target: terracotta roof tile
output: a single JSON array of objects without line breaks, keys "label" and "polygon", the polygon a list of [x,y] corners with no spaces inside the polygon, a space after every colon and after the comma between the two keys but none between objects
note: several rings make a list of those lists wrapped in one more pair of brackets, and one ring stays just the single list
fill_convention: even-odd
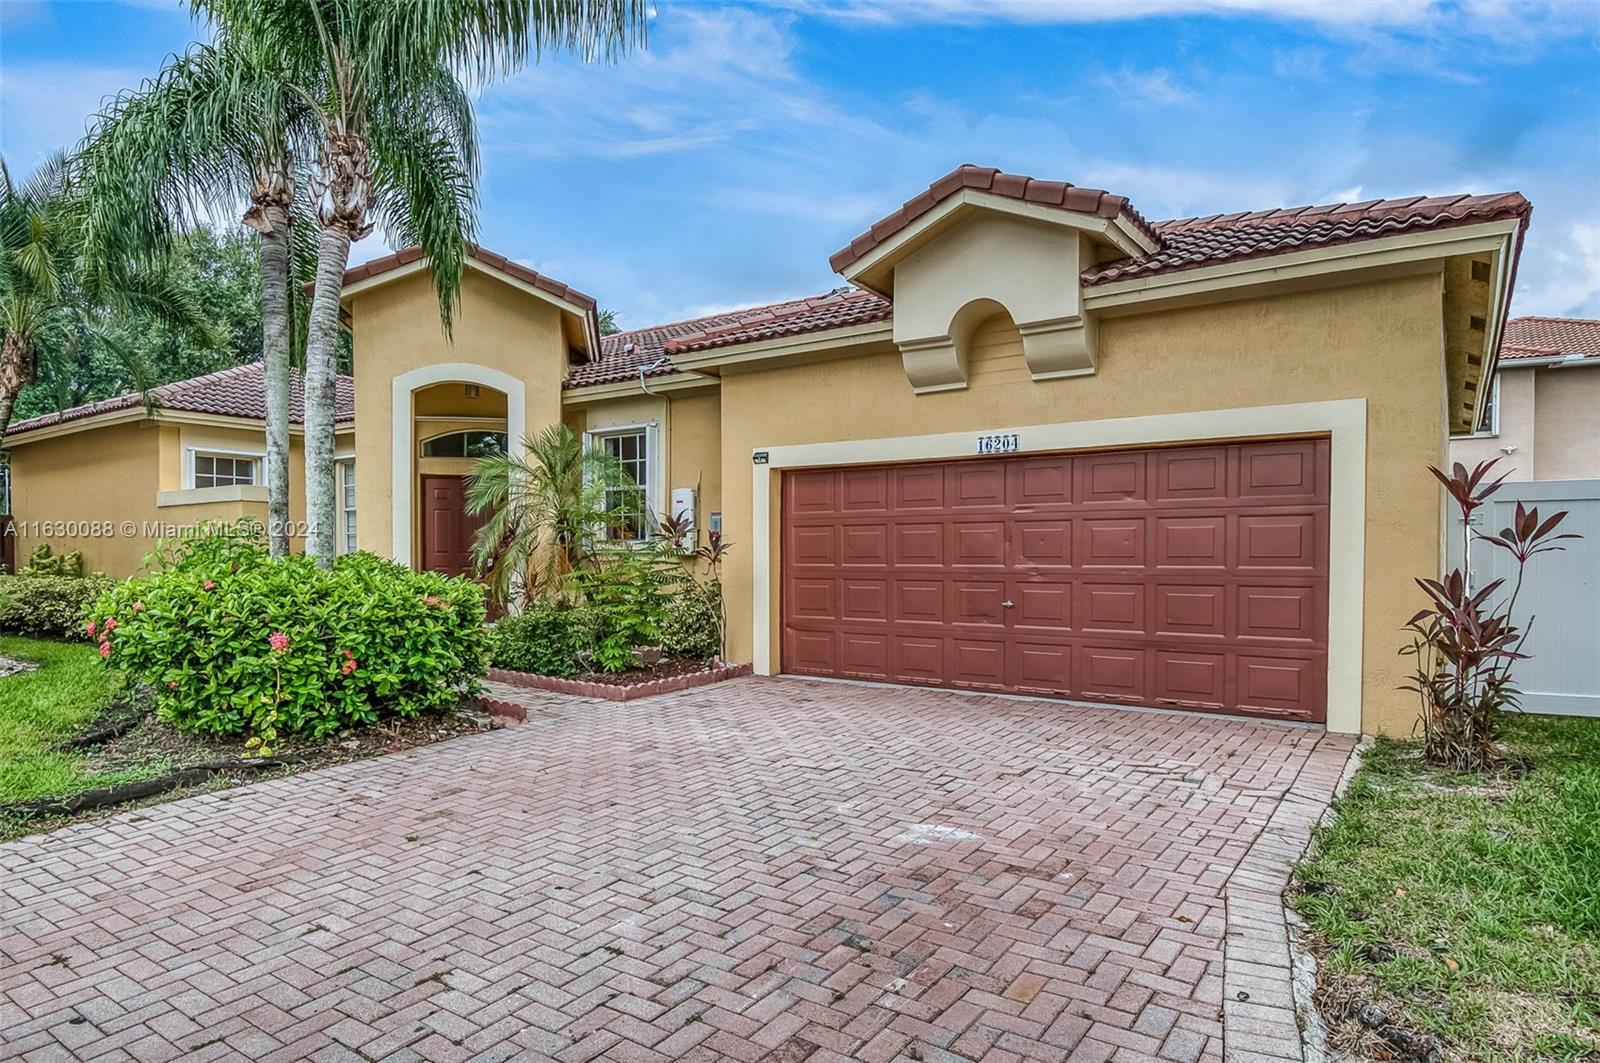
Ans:
[{"label": "terracotta roof tile", "polygon": [[1021,175],[1007,174],[996,169],[965,164],[936,180],[927,189],[875,224],[830,258],[830,266],[837,271],[843,271],[938,203],[964,189],[969,188],[1028,202],[1106,218],[1124,216],[1153,242],[1158,242],[1156,235],[1144,218],[1130,206],[1126,198],[1095,189],[1080,188],[1067,182],[1043,181]]},{"label": "terracotta roof tile", "polygon": [[819,295],[615,334],[602,339],[602,357],[597,361],[575,366],[569,372],[564,386],[571,388],[616,382],[637,377],[640,367],[645,367],[647,376],[660,376],[677,372],[670,355],[890,319],[892,304],[878,296],[847,286]]},{"label": "terracotta roof tile", "polygon": [[[255,362],[156,387],[149,391],[150,402],[156,407],[169,410],[265,420],[264,370],[261,363]],[[81,420],[101,414],[137,408],[144,404],[145,394],[134,392],[44,415],[13,424],[6,433],[7,441],[26,432]],[[340,376],[336,382],[336,421],[345,422],[354,418],[354,394],[352,377]],[[291,375],[290,418],[295,425],[303,422],[304,400],[300,373],[297,369]]]},{"label": "terracotta roof tile", "polygon": [[1153,254],[1105,263],[1083,273],[1083,283],[1092,285],[1259,257],[1431,229],[1502,219],[1527,219],[1532,210],[1527,200],[1517,192],[1476,196],[1414,197],[1223,215],[1158,222],[1153,225],[1162,246]]},{"label": "terracotta roof tile", "polygon": [[[508,274],[566,301],[572,302],[590,313],[596,309],[597,303],[595,299],[563,283],[477,245],[469,245],[468,253],[471,257],[492,268]],[[343,283],[346,287],[418,261],[424,256],[419,246],[411,246],[351,268],[345,272]]]},{"label": "terracotta roof tile", "polygon": [[1513,318],[1506,323],[1499,353],[1500,358],[1511,361],[1519,359],[1576,356],[1587,359],[1600,359],[1600,320],[1535,316]]}]

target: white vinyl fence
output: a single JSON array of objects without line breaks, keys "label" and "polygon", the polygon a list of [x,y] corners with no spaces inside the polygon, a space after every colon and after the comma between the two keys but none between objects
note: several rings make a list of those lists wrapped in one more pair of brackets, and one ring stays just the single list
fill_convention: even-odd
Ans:
[{"label": "white vinyl fence", "polygon": [[[1540,509],[1541,519],[1563,508],[1570,513],[1559,530],[1581,534],[1583,539],[1563,542],[1564,550],[1536,556],[1529,562],[1513,620],[1520,625],[1534,624],[1523,649],[1532,659],[1517,662],[1513,671],[1515,685],[1521,690],[1523,708],[1530,712],[1600,717],[1600,480],[1507,482],[1473,517],[1474,530],[1493,535],[1510,525],[1517,502]],[[1476,540],[1471,547],[1476,587],[1498,578],[1514,579],[1515,561],[1505,551]],[[1453,513],[1449,542],[1450,565],[1460,564],[1460,517]]]}]

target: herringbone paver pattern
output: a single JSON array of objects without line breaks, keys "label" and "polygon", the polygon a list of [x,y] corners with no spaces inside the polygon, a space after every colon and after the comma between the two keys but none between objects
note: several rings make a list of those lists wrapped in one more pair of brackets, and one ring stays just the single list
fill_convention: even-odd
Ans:
[{"label": "herringbone paver pattern", "polygon": [[0,847],[0,1055],[31,1059],[439,1059],[887,1061],[1155,1059],[1186,1063],[1223,1057],[1223,970],[1229,882],[1289,793],[1317,808],[1352,743],[1314,730],[951,694],[750,678],[628,704],[581,701],[501,688],[530,707],[529,722],[513,729],[175,803]]}]

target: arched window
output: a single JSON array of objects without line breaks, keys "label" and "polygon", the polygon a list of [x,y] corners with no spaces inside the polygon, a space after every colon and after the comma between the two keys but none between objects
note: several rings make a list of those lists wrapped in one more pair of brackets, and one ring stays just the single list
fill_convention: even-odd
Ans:
[{"label": "arched window", "polygon": [[422,445],[422,456],[444,458],[478,458],[503,454],[507,451],[508,441],[507,432],[486,430],[465,430],[435,436],[424,441]]}]

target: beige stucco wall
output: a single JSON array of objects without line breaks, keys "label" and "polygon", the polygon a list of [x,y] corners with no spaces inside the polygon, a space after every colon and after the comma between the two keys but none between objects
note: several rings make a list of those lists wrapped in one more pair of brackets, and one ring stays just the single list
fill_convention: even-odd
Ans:
[{"label": "beige stucco wall", "polygon": [[667,510],[673,489],[698,488],[696,523],[701,530],[709,527],[709,514],[721,511],[722,456],[720,446],[720,403],[716,387],[687,392],[659,392],[653,395],[639,394],[592,403],[582,408],[569,408],[563,420],[576,433],[637,424],[656,424],[667,457],[660,509]]},{"label": "beige stucco wall", "polygon": [[[528,431],[532,432],[561,418],[561,383],[566,367],[566,345],[558,309],[477,270],[466,271],[450,338],[444,336],[430,279],[422,272],[356,294],[350,301],[357,419],[355,445],[358,474],[358,540],[360,547],[387,556],[392,553],[392,455],[394,417],[412,417],[412,409],[394,409],[391,383],[402,373],[442,363],[465,363],[507,374],[522,381]],[[411,486],[413,523],[417,519],[415,474]],[[485,410],[498,402],[483,388]],[[462,413],[460,406],[450,406],[447,412]],[[412,534],[413,553],[420,538]]]},{"label": "beige stucco wall", "polygon": [[[1036,382],[1017,371],[1021,339],[1003,322],[986,322],[975,338],[972,384],[964,390],[914,396],[896,350],[745,374],[725,371],[721,392],[722,490],[727,536],[736,544],[751,541],[751,452],[763,447],[956,431],[1353,398],[1368,399],[1368,453],[1367,500],[1363,683],[1363,730],[1409,733],[1416,713],[1411,698],[1397,689],[1405,673],[1399,626],[1418,606],[1413,577],[1437,573],[1440,557],[1438,490],[1425,467],[1444,458],[1446,438],[1442,391],[1441,280],[1436,276],[1417,277],[1112,319],[1100,323],[1100,366],[1095,376]],[[731,657],[751,659],[752,556],[736,545],[727,564]],[[770,603],[774,661],[780,629],[775,594]],[[779,536],[773,535],[770,563],[776,574]]]},{"label": "beige stucco wall", "polygon": [[1482,461],[1500,459],[1495,475],[1506,475],[1513,480],[1535,479],[1535,429],[1536,423],[1534,373],[1532,369],[1505,370],[1499,374],[1498,433],[1453,438],[1449,445],[1450,460],[1472,468]]},{"label": "beige stucco wall", "polygon": [[[83,551],[86,567],[120,578],[136,572],[160,536],[204,523],[250,517],[266,523],[265,501],[237,501],[159,505],[158,493],[183,489],[183,472],[189,448],[260,455],[265,451],[264,428],[143,421],[97,427],[36,441],[11,442],[13,515],[18,529],[17,555],[19,566],[38,543],[47,542],[55,552]],[[300,435],[291,436],[289,480],[291,520],[298,530],[305,517],[304,449]],[[336,454],[345,455],[353,451],[353,436],[347,432],[336,436]]]},{"label": "beige stucco wall", "polygon": [[1497,434],[1454,438],[1450,444],[1451,459],[1470,467],[1481,461],[1500,458],[1496,473],[1508,473],[1511,480],[1590,479],[1600,477],[1600,366],[1585,366],[1576,368],[1544,367],[1504,368],[1499,375],[1499,413]]},{"label": "beige stucco wall", "polygon": [[1600,478],[1600,367],[1585,366],[1580,368],[1547,368],[1534,371],[1535,412],[1534,431],[1534,478],[1541,480]]}]

